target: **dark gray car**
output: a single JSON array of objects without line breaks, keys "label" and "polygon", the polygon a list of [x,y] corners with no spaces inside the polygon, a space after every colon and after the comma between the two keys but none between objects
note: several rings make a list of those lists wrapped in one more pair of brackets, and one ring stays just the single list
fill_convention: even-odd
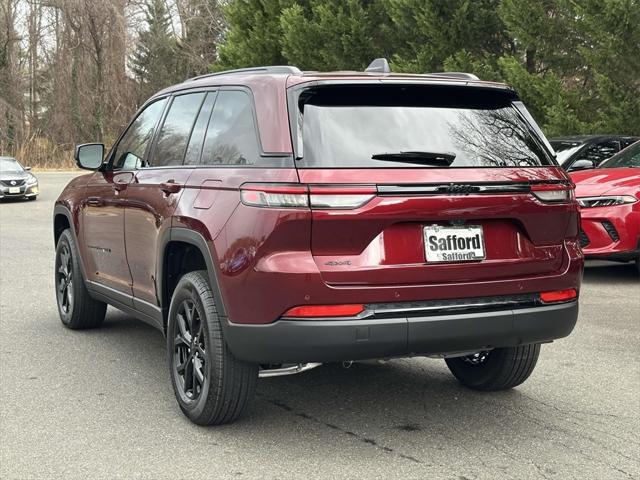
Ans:
[{"label": "dark gray car", "polygon": [[573,171],[596,168],[602,162],[640,139],[639,137],[626,136],[620,135],[577,135],[549,139],[550,143],[554,149],[557,155],[557,161],[566,171]]},{"label": "dark gray car", "polygon": [[0,199],[16,198],[23,199],[35,200],[39,192],[38,182],[36,177],[30,171],[30,167],[23,167],[15,158],[0,156]]}]

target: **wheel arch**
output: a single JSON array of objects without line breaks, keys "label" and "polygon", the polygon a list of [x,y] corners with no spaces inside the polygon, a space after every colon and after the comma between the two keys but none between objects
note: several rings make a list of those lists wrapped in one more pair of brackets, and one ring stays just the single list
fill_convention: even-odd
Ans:
[{"label": "wheel arch", "polygon": [[[201,234],[193,230],[179,227],[171,227],[164,231],[158,251],[157,268],[157,293],[163,316],[163,328],[166,334],[168,315],[172,292],[181,275],[190,271],[201,269],[206,269],[209,281],[214,297],[219,316],[223,317],[227,316],[212,253],[206,240]],[[177,259],[171,255],[188,255]]]},{"label": "wheel arch", "polygon": [[79,242],[71,211],[64,204],[56,204],[54,208],[53,225],[54,249],[57,248],[58,241],[62,233],[65,229],[69,229],[76,245],[77,249],[76,253],[78,257],[82,277],[86,281],[86,277],[84,261],[82,254],[82,247]]}]

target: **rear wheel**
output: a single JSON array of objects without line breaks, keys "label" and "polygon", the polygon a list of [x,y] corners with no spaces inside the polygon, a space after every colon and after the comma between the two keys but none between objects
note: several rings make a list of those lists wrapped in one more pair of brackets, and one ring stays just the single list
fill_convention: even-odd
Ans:
[{"label": "rear wheel", "polygon": [[524,382],[532,373],[538,360],[540,349],[540,344],[532,344],[515,347],[500,348],[489,351],[485,351],[463,357],[449,358],[445,359],[450,370],[460,383],[472,389],[488,391],[506,390],[517,386]]},{"label": "rear wheel", "polygon": [[87,291],[81,272],[75,241],[69,229],[65,229],[59,237],[56,249],[55,268],[55,275],[56,295],[60,319],[65,326],[72,329],[82,329],[98,327],[104,321],[107,305],[92,298]]},{"label": "rear wheel", "polygon": [[252,397],[258,379],[258,366],[240,361],[233,356],[225,342],[214,299],[205,271],[196,271],[185,274],[178,283],[171,301],[167,331],[167,343],[170,373],[175,395],[182,411],[194,423],[202,425],[218,425],[232,422],[240,416]]}]

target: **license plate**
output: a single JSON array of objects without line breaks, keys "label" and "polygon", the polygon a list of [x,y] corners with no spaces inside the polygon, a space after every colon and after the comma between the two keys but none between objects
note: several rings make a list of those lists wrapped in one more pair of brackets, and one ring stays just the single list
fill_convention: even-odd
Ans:
[{"label": "license plate", "polygon": [[9,187],[9,193],[11,194],[15,194],[20,193],[20,187]]},{"label": "license plate", "polygon": [[483,231],[482,226],[471,225],[467,226],[445,226],[433,225],[424,227],[423,232],[426,258],[427,262],[464,262],[481,260],[485,258],[485,249]]}]

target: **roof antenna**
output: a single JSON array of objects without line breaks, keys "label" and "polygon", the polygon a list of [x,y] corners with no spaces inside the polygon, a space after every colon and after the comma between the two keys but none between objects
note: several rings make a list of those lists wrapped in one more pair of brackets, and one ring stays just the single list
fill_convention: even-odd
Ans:
[{"label": "roof antenna", "polygon": [[390,73],[391,71],[388,62],[386,58],[378,58],[373,60],[365,70],[365,72],[378,73]]}]

